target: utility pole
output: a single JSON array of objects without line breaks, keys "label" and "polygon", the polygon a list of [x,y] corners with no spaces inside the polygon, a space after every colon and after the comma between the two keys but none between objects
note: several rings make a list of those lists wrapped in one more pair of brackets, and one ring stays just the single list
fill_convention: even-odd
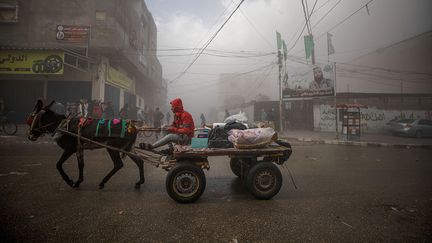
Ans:
[{"label": "utility pole", "polygon": [[282,77],[281,73],[282,69],[282,54],[280,50],[278,50],[278,56],[279,74],[279,131],[282,132],[282,103],[283,105],[282,98],[282,91],[281,87]]},{"label": "utility pole", "polygon": [[337,93],[336,76],[336,62],[334,62],[334,75],[335,73],[334,80],[334,98],[335,114],[335,123],[336,135],[336,139],[339,139],[338,128],[338,117],[337,100]]},{"label": "utility pole", "polygon": [[401,99],[401,104],[400,108],[401,118],[402,118],[403,102],[403,82],[401,79],[400,84]]}]

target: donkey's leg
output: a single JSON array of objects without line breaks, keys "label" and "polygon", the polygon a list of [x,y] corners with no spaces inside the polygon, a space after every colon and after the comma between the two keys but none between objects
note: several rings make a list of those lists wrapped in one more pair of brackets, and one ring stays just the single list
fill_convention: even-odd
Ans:
[{"label": "donkey's leg", "polygon": [[65,149],[62,155],[56,165],[56,167],[63,179],[68,185],[72,187],[73,186],[73,182],[64,171],[62,167],[64,162],[75,152],[73,150],[69,150]]},{"label": "donkey's leg", "polygon": [[104,177],[102,181],[99,185],[99,189],[100,189],[104,188],[104,184],[120,169],[123,167],[123,163],[119,153],[120,152],[108,149],[107,150],[114,164],[114,168]]},{"label": "donkey's leg", "polygon": [[139,174],[140,180],[135,184],[135,188],[139,188],[141,184],[144,184],[145,180],[144,175],[144,171],[143,160],[138,158],[134,156],[129,156],[135,163],[138,166],[139,170]]},{"label": "donkey's leg", "polygon": [[84,158],[83,151],[77,151],[76,155],[77,155],[78,166],[79,172],[79,176],[78,180],[74,183],[73,187],[78,188],[83,180],[83,176],[84,162]]}]

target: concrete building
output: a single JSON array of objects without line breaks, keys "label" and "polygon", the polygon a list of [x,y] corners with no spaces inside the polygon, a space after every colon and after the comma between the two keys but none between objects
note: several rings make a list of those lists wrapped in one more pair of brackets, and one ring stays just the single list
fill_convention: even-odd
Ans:
[{"label": "concrete building", "polygon": [[162,67],[156,56],[157,44],[157,31],[155,23],[143,0],[120,1],[116,0],[94,0],[80,1],[58,0],[54,1],[42,0],[0,0],[0,97],[10,109],[15,111],[11,117],[19,123],[31,109],[34,102],[38,97],[49,101],[54,99],[63,103],[76,102],[83,98],[90,100],[111,101],[117,111],[126,104],[135,107],[152,107],[164,105],[166,101],[166,84],[162,77]]}]

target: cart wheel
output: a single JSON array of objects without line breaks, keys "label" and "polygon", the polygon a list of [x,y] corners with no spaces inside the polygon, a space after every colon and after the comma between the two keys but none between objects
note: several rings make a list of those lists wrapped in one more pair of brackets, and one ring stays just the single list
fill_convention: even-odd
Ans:
[{"label": "cart wheel", "polygon": [[282,176],[280,171],[277,166],[272,163],[266,162],[262,162],[256,164],[252,166],[247,175],[246,182],[247,189],[258,199],[270,199],[278,193],[281,187],[282,183]]},{"label": "cart wheel", "polygon": [[181,163],[172,168],[167,175],[166,180],[166,189],[170,197],[174,200],[180,203],[190,203],[195,201],[201,196],[205,189],[206,184],[206,180],[205,175],[202,169],[192,164],[186,163]]},{"label": "cart wheel", "polygon": [[[245,178],[247,174],[247,170],[251,165],[251,159],[241,158],[231,158],[230,163],[230,167],[233,173],[237,176],[241,178]],[[242,170],[243,168],[243,172]]]}]

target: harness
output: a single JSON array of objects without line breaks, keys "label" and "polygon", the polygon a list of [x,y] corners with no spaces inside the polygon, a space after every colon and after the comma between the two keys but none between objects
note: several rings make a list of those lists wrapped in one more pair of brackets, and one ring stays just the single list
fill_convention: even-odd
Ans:
[{"label": "harness", "polygon": [[[56,121],[54,121],[45,125],[42,125],[41,123],[41,119],[39,119],[39,115],[40,116],[47,111],[44,110],[41,110],[41,111],[34,115],[31,125],[31,129],[32,131],[36,131],[42,133],[42,134],[49,133],[49,132],[46,128],[51,126],[58,122]],[[38,122],[38,128],[34,128],[36,121]],[[57,129],[58,128],[54,129],[57,130]]]},{"label": "harness", "polygon": [[[123,138],[124,138],[126,132],[127,122],[123,120],[121,122],[121,130],[120,137]],[[102,126],[107,122],[103,119],[100,119],[96,127],[95,135],[96,137],[99,136],[99,132],[101,124]],[[108,136],[110,137],[112,136],[112,132],[111,125],[113,124],[112,121],[113,120],[108,120]]]}]

